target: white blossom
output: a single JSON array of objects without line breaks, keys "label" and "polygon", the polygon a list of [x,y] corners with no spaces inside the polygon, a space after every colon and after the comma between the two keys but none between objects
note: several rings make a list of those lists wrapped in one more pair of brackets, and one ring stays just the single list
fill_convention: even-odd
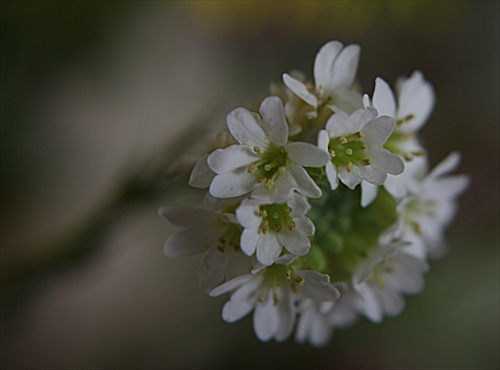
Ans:
[{"label": "white blossom", "polygon": [[283,74],[283,81],[286,85],[292,91],[305,102],[313,108],[309,114],[309,118],[315,118],[319,107],[324,106],[329,106],[334,112],[341,110],[350,113],[362,107],[362,101],[361,94],[353,87],[359,61],[360,49],[359,45],[349,45],[344,48],[341,42],[335,41],[330,41],[321,48],[316,56],[314,64],[314,74],[315,86],[310,86],[288,74]]},{"label": "white blossom", "polygon": [[[330,283],[329,277],[314,271],[302,270],[296,270],[292,267],[280,264],[280,259],[274,265],[254,274],[249,274],[237,277],[215,288],[209,295],[216,296],[231,292],[230,300],[223,306],[222,317],[226,322],[235,322],[254,310],[253,319],[253,326],[257,337],[262,341],[267,341],[274,339],[279,342],[283,341],[289,337],[293,329],[296,320],[297,306],[301,297],[305,297],[319,301],[331,301],[338,298],[338,292]],[[290,258],[284,258],[287,263]]]},{"label": "white blossom", "polygon": [[466,175],[460,175],[446,176],[457,167],[460,162],[460,153],[454,152],[437,165],[433,171],[427,174],[424,170],[415,175],[414,185],[409,196],[402,201],[398,207],[401,213],[400,224],[400,237],[413,243],[409,249],[412,254],[420,258],[426,258],[428,254],[437,257],[445,251],[445,240],[444,233],[445,229],[453,219],[456,213],[458,196],[467,188],[470,178]]},{"label": "white blossom", "polygon": [[250,271],[252,261],[242,253],[239,247],[240,227],[234,223],[235,219],[233,215],[226,213],[220,213],[201,208],[184,206],[167,206],[159,208],[158,213],[174,225],[185,229],[171,235],[164,244],[164,254],[170,258],[177,258],[205,252],[199,268],[199,278],[204,290],[208,292],[218,285],[243,273]]},{"label": "white blossom", "polygon": [[384,183],[388,174],[400,174],[404,169],[404,165],[401,159],[382,147],[394,129],[394,120],[387,116],[381,116],[377,118],[377,110],[370,108],[358,110],[350,115],[343,112],[338,112],[330,117],[324,130],[320,131],[318,137],[318,146],[330,154],[331,159],[326,165],[326,174],[332,190],[337,189],[339,179],[352,190],[363,180],[379,186]]},{"label": "white blossom", "polygon": [[295,190],[309,197],[315,198],[321,196],[321,191],[303,167],[322,167],[328,160],[328,156],[312,144],[297,142],[288,143],[288,127],[286,122],[282,103],[278,97],[268,97],[262,103],[259,110],[261,116],[254,114],[243,108],[236,109],[227,116],[227,124],[230,132],[239,143],[223,149],[219,149],[210,154],[207,161],[209,166],[216,174],[210,186],[209,191],[213,196],[221,198],[235,197],[251,192],[253,197],[266,198],[276,200],[285,200],[291,191]]},{"label": "white blossom", "polygon": [[311,245],[308,236],[314,235],[314,225],[305,215],[310,208],[306,198],[297,193],[292,193],[286,203],[277,204],[269,202],[261,202],[251,198],[243,201],[236,211],[236,216],[239,222],[244,227],[241,238],[241,248],[244,253],[250,256],[256,252],[258,261],[265,265],[270,265],[278,259],[283,247],[289,252],[296,256],[306,255]]}]

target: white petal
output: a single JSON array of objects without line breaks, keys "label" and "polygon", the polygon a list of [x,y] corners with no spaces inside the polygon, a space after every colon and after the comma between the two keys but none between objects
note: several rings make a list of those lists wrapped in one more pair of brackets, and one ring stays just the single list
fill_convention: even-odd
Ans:
[{"label": "white petal", "polygon": [[340,42],[336,41],[330,41],[321,48],[317,54],[315,58],[314,67],[314,72],[313,70],[315,80],[316,88],[318,91],[322,92],[324,88],[329,82],[331,80],[334,63],[337,57],[343,46]]},{"label": "white petal", "polygon": [[227,198],[236,197],[248,193],[260,185],[255,175],[248,173],[246,168],[241,168],[228,173],[217,175],[213,180],[210,186],[209,190],[212,196],[219,198]]},{"label": "white petal", "polygon": [[409,133],[415,132],[421,128],[424,125],[432,111],[435,101],[435,94],[432,85],[424,79],[423,75],[419,71],[415,71],[409,79],[397,81],[399,82],[399,106],[397,114],[397,118],[404,118],[411,114],[415,117],[399,127],[399,131]]},{"label": "white petal", "polygon": [[273,303],[272,293],[270,290],[266,295],[263,302],[258,302],[256,306],[253,318],[253,325],[255,333],[259,340],[263,341],[267,341],[271,339],[276,332],[280,318],[279,313],[277,309]]},{"label": "white petal", "polygon": [[211,247],[214,246],[215,242],[214,238],[210,231],[203,232],[203,230],[189,229],[190,230],[181,231],[170,236],[165,243],[163,250],[165,255],[170,258],[176,258],[196,254],[205,251]]},{"label": "white petal", "polygon": [[316,301],[330,301],[338,299],[340,295],[338,290],[330,283],[330,277],[327,275],[316,272],[317,271],[301,270],[297,273],[304,279],[303,289],[305,294]]},{"label": "white petal", "polygon": [[276,341],[281,342],[287,339],[290,335],[293,329],[295,321],[295,311],[296,311],[293,300],[291,296],[290,290],[284,288],[277,291],[278,295],[278,304],[279,320],[277,328],[274,336],[275,336]]},{"label": "white petal", "polygon": [[253,229],[245,228],[242,233],[240,243],[241,250],[248,256],[252,256],[255,252],[257,245],[259,241],[262,236],[259,232],[259,229]]},{"label": "white petal", "polygon": [[310,236],[314,235],[315,231],[315,227],[313,222],[307,217],[298,217],[300,218],[295,218],[294,220],[297,230],[301,233],[306,236]]},{"label": "white petal", "polygon": [[259,110],[263,119],[262,126],[269,140],[274,143],[282,146],[286,145],[288,138],[288,125],[286,121],[282,102],[277,96],[267,97],[261,104]]},{"label": "white petal", "polygon": [[457,168],[460,163],[461,159],[461,154],[458,152],[452,152],[434,168],[428,176],[429,179],[434,179],[451,172]]},{"label": "white petal", "polygon": [[341,182],[351,189],[354,189],[361,181],[361,177],[358,166],[353,166],[352,170],[349,173],[346,169],[346,167],[341,167],[337,169],[338,173],[338,177]]},{"label": "white petal", "polygon": [[361,49],[359,45],[349,45],[343,49],[337,57],[333,68],[332,75],[330,80],[328,89],[332,91],[339,87],[344,86],[350,86],[353,84],[356,74],[358,66],[360,53]]},{"label": "white petal", "polygon": [[199,159],[196,164],[191,173],[189,181],[189,185],[198,188],[208,188],[211,182],[216,175],[210,168],[207,161],[208,153]]},{"label": "white petal", "polygon": [[247,199],[242,201],[240,205],[236,210],[236,216],[239,223],[245,228],[258,228],[262,220],[258,215],[259,209],[259,203],[253,199]]},{"label": "white petal", "polygon": [[213,211],[195,207],[185,206],[165,206],[158,209],[158,214],[163,217],[176,226],[190,228],[194,227],[198,228],[213,227],[217,217]]},{"label": "white petal", "polygon": [[272,231],[267,234],[262,236],[258,241],[256,248],[257,250],[257,260],[261,263],[265,265],[271,265],[277,260],[282,249],[282,246],[277,237],[275,232]]},{"label": "white petal", "polygon": [[367,154],[369,158],[371,158],[373,162],[371,166],[373,166],[382,171],[388,174],[397,175],[401,174],[404,170],[404,164],[402,160],[397,156],[391,153],[387,150],[382,148],[368,148]]},{"label": "white petal", "polygon": [[284,245],[287,250],[294,255],[298,256],[302,256],[306,254],[309,250],[311,245],[309,239],[298,231],[281,230],[281,231],[277,233],[278,240],[280,241],[280,244]]},{"label": "white petal", "polygon": [[395,127],[395,123],[394,119],[388,116],[380,116],[374,120],[370,121],[363,127],[362,131],[364,135],[364,139],[368,146],[382,146],[387,140],[392,133]]},{"label": "white petal", "polygon": [[321,190],[311,178],[303,167],[298,166],[294,164],[290,164],[287,168],[291,175],[297,183],[297,191],[302,194],[308,197],[315,198],[319,198],[322,194]]},{"label": "white petal", "polygon": [[296,163],[301,166],[310,167],[321,167],[325,165],[330,159],[330,155],[326,152],[318,147],[308,143],[300,142],[293,142],[288,145],[288,153],[291,159]]},{"label": "white petal", "polygon": [[221,295],[232,291],[243,285],[247,284],[255,279],[255,275],[247,274],[246,275],[242,275],[228,281],[220,285],[211,291],[210,294],[211,297],[216,297]]},{"label": "white petal", "polygon": [[329,142],[330,139],[327,131],[325,130],[321,130],[318,134],[318,146],[319,148],[328,152],[328,148]]},{"label": "white petal", "polygon": [[393,93],[389,85],[384,80],[380,78],[376,78],[375,83],[375,87],[372,100],[372,106],[377,109],[379,115],[386,115],[391,117],[395,117],[396,113],[396,101]]},{"label": "white petal", "polygon": [[222,316],[225,321],[231,323],[236,321],[247,315],[256,305],[259,293],[260,293],[260,283],[255,279],[246,284],[240,286],[232,295],[229,301],[223,306]]},{"label": "white petal", "polygon": [[366,207],[372,203],[374,201],[378,194],[379,186],[377,186],[363,180],[361,183],[362,194],[361,197],[361,203],[362,207]]},{"label": "white petal", "polygon": [[378,168],[373,164],[369,166],[363,166],[357,167],[357,169],[362,179],[374,185],[383,185],[387,178],[387,174],[385,172]]},{"label": "white petal", "polygon": [[268,143],[268,140],[263,129],[262,128],[257,115],[253,114],[244,108],[237,108],[228,114],[227,119],[226,119],[228,128],[232,135],[239,143],[253,148],[254,146],[267,147]]},{"label": "white petal", "polygon": [[296,79],[285,73],[283,76],[283,80],[286,86],[294,93],[308,104],[316,108],[318,104],[317,98],[312,93],[308,91],[307,87],[300,81]]},{"label": "white petal", "polygon": [[337,167],[332,164],[331,162],[328,162],[325,167],[327,178],[330,184],[332,190],[335,190],[338,186],[338,178]]},{"label": "white petal", "polygon": [[218,149],[210,154],[207,161],[210,168],[217,174],[223,174],[238,168],[243,167],[247,168],[252,163],[258,160],[260,158],[249,148],[242,145],[235,144],[224,149]]}]

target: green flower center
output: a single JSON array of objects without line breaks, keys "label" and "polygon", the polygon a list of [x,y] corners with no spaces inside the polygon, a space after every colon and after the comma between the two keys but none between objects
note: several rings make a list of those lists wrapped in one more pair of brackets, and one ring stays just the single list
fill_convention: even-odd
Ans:
[{"label": "green flower center", "polygon": [[252,150],[260,156],[259,160],[251,164],[248,169],[248,173],[253,173],[257,176],[259,183],[266,183],[266,188],[271,189],[274,185],[276,180],[280,174],[284,173],[288,155],[288,149],[284,146],[275,145],[271,143],[268,147],[265,152],[261,152],[261,147],[255,146]]},{"label": "green flower center", "polygon": [[337,167],[346,167],[349,172],[352,170],[353,165],[361,166],[359,165],[367,166],[373,162],[367,157],[366,152],[367,144],[362,139],[364,135],[361,131],[359,131],[353,134],[330,139],[328,147],[329,152],[332,158],[331,161]]},{"label": "green flower center", "polygon": [[295,230],[295,224],[290,214],[292,210],[286,203],[284,204],[275,204],[260,206],[259,215],[262,219],[261,226],[261,231],[265,234],[271,230],[278,232],[283,229],[287,229],[291,231]]}]

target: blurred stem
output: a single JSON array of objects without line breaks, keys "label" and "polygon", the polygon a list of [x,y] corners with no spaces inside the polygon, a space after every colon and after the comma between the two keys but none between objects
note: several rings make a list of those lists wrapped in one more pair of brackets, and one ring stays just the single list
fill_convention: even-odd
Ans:
[{"label": "blurred stem", "polygon": [[182,156],[206,133],[206,129],[216,116],[220,108],[216,107],[202,119],[198,119],[189,126],[179,138],[170,141],[168,145],[156,155],[152,155],[149,159],[135,166],[132,170],[128,169],[107,201],[100,206],[83,222],[81,227],[70,233],[68,238],[61,241],[52,241],[46,249],[53,251],[40,258],[33,258],[2,266],[1,284],[2,288],[2,298],[12,298],[7,300],[11,303],[16,303],[32,288],[46,278],[75,267],[86,262],[103,248],[106,235],[113,225],[125,214],[137,208],[150,205],[155,208],[150,211],[156,213],[159,200],[174,193],[177,188],[186,186],[188,171],[178,171],[169,175],[168,170],[174,167]]}]

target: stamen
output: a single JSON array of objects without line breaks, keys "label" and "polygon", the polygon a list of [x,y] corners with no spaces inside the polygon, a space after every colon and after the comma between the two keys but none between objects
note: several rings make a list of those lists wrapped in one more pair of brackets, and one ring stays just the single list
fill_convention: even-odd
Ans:
[{"label": "stamen", "polygon": [[407,161],[412,161],[413,159],[414,158],[412,154],[408,153],[407,153],[404,155],[404,159]]},{"label": "stamen", "polygon": [[347,172],[351,172],[353,170],[353,166],[352,162],[349,162],[346,167]]},{"label": "stamen", "polygon": [[287,220],[287,224],[288,228],[290,231],[294,231],[296,230],[296,226],[294,221],[290,220]]},{"label": "stamen", "polygon": [[259,209],[259,216],[265,218],[268,216],[267,211],[265,209],[261,209],[260,211]]},{"label": "stamen", "polygon": [[295,279],[295,280],[299,286],[303,286],[305,284],[305,280],[300,276],[297,276]]},{"label": "stamen", "polygon": [[290,280],[292,275],[292,274],[291,270],[287,270],[285,273],[284,277],[288,280]]},{"label": "stamen", "polygon": [[355,135],[359,138],[360,138],[364,137],[364,133],[360,131],[357,132],[353,135]]},{"label": "stamen", "polygon": [[400,125],[409,121],[413,119],[416,116],[412,113],[410,114],[409,114],[403,118],[397,120],[396,123],[398,125]]},{"label": "stamen", "polygon": [[226,242],[225,238],[221,236],[219,239],[219,243],[222,245],[224,245]]},{"label": "stamen", "polygon": [[266,182],[266,178],[263,176],[261,177],[259,177],[257,181],[260,183],[262,183]]},{"label": "stamen", "polygon": [[260,293],[258,297],[258,301],[261,303],[265,302],[264,301],[264,299],[267,293],[267,290],[265,289],[263,289]]},{"label": "stamen", "polygon": [[366,143],[360,141],[359,144],[360,148],[362,149],[366,149],[367,147]]},{"label": "stamen", "polygon": [[273,305],[276,306],[278,305],[279,301],[277,296],[275,292],[273,292]]},{"label": "stamen", "polygon": [[287,153],[288,151],[287,147],[283,146],[280,147],[280,152],[283,154]]},{"label": "stamen", "polygon": [[335,157],[336,156],[336,152],[332,149],[331,150],[330,148],[329,153],[331,156],[331,157]]},{"label": "stamen", "polygon": [[279,232],[281,230],[281,226],[278,224],[273,224],[272,228],[273,228],[274,231]]},{"label": "stamen", "polygon": [[260,154],[261,152],[261,151],[260,147],[256,146],[254,146],[253,149],[255,153]]},{"label": "stamen", "polygon": [[416,234],[421,235],[422,235],[422,231],[421,226],[418,222],[414,221],[411,224],[411,225],[413,228]]},{"label": "stamen", "polygon": [[363,166],[367,166],[372,164],[372,160],[369,158],[365,158],[367,159],[363,159],[361,162],[361,163]]},{"label": "stamen", "polygon": [[265,186],[267,190],[268,189],[272,189],[274,187],[275,183],[272,179],[268,179]]},{"label": "stamen", "polygon": [[342,144],[346,144],[348,141],[346,137],[345,136],[341,136],[340,138],[339,136],[339,142]]},{"label": "stamen", "polygon": [[253,173],[258,170],[257,166],[255,166],[252,162],[248,168],[247,172],[249,173]]},{"label": "stamen", "polygon": [[261,230],[263,234],[267,234],[269,231],[269,223],[267,220],[265,221],[261,224]]},{"label": "stamen", "polygon": [[286,207],[284,211],[287,215],[291,213],[292,212],[292,208],[288,207]]},{"label": "stamen", "polygon": [[278,174],[283,174],[285,172],[285,168],[284,166],[280,166],[277,171]]}]

